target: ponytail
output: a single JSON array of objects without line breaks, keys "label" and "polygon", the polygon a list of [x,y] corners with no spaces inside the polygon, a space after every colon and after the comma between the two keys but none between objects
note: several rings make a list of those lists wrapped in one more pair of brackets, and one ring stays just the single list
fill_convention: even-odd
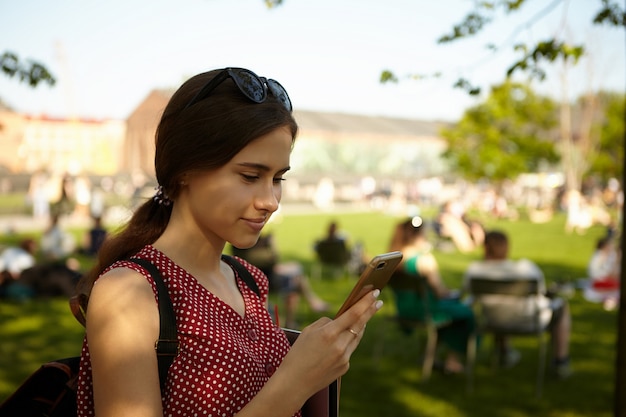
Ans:
[{"label": "ponytail", "polygon": [[164,231],[170,219],[173,204],[166,205],[161,203],[156,198],[150,198],[137,209],[129,221],[120,231],[106,239],[98,253],[96,263],[89,272],[82,277],[77,286],[77,293],[88,297],[96,280],[104,270],[117,261],[129,258],[145,246],[154,242]]}]

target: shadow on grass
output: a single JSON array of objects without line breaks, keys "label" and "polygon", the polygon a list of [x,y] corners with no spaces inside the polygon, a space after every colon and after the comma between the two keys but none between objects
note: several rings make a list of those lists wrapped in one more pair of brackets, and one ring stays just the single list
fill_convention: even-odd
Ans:
[{"label": "shadow on grass", "polygon": [[[445,376],[436,372],[425,384],[421,380],[421,352],[424,342],[417,334],[407,336],[395,329],[393,322],[381,316],[372,320],[361,345],[354,354],[350,371],[344,378],[341,404],[343,417],[384,415],[403,416],[524,416],[528,415],[551,416],[610,416],[613,397],[616,315],[588,304],[578,296],[571,300],[574,324],[571,351],[574,375],[565,380],[558,380],[547,368],[544,380],[543,394],[540,399],[535,398],[535,392],[538,363],[537,341],[533,338],[521,337],[512,340],[522,354],[522,361],[512,369],[492,368],[490,357],[491,341],[485,339],[480,347],[473,392],[468,394],[465,375]],[[380,353],[381,337],[385,339]]]},{"label": "shadow on grass", "polygon": [[4,301],[0,304],[0,338],[2,342],[0,346],[0,359],[3,363],[0,367],[0,401],[7,397],[16,387],[45,362],[50,360],[72,356],[76,356],[80,354],[84,330],[72,315],[66,300],[62,299],[52,299],[50,300],[40,300],[17,304]]}]

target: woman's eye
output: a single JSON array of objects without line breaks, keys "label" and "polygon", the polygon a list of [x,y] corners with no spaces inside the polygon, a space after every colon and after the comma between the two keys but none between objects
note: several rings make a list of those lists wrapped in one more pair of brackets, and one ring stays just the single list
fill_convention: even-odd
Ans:
[{"label": "woman's eye", "polygon": [[[247,182],[254,182],[259,180],[262,178],[261,175],[255,174],[245,174],[243,173],[239,175],[241,175],[243,179]],[[279,177],[273,177],[272,179],[273,183],[277,184],[280,183],[285,180],[285,178],[281,176]]]},{"label": "woman's eye", "polygon": [[254,175],[242,174],[241,175],[244,179],[245,180],[251,182],[259,179],[259,177],[258,175]]}]

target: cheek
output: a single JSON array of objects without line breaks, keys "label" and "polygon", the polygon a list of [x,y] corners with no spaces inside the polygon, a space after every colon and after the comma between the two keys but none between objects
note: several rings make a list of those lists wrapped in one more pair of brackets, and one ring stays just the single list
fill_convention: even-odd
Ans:
[{"label": "cheek", "polygon": [[228,204],[232,210],[240,209],[244,209],[248,207],[252,202],[252,192],[247,187],[243,187],[233,187],[226,191],[226,192],[223,196],[223,201],[228,202]]},{"label": "cheek", "polygon": [[194,211],[199,214],[204,213],[213,215],[234,210],[240,205],[243,198],[241,190],[233,184],[218,178],[212,178],[200,183],[198,183],[196,187],[192,187],[189,194]]}]

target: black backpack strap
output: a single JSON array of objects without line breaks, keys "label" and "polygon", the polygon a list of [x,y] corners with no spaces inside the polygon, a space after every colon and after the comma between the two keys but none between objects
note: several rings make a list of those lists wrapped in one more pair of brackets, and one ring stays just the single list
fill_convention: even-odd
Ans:
[{"label": "black backpack strap", "polygon": [[249,271],[245,268],[243,264],[231,256],[222,253],[222,260],[229,264],[230,266],[234,268],[238,275],[251,290],[256,293],[256,295],[260,297],[260,291],[256,282]]},{"label": "black backpack strap", "polygon": [[[157,354],[161,391],[163,392],[165,385],[169,368],[179,350],[179,343],[177,337],[177,329],[173,306],[166,286],[158,269],[153,263],[147,260],[139,258],[131,258],[130,261],[141,266],[149,272],[155,283],[157,290],[159,303],[160,329],[159,339],[155,343],[155,349]],[[236,270],[238,275],[244,282],[250,288],[260,297],[260,291],[256,282],[250,273],[239,261],[228,255],[223,254],[222,259]]]},{"label": "black backpack strap", "polygon": [[139,258],[131,258],[130,261],[141,266],[149,272],[157,287],[160,322],[160,329],[159,338],[155,343],[155,347],[158,363],[161,392],[163,393],[169,368],[174,358],[179,353],[179,344],[177,336],[177,332],[176,321],[173,306],[167,288],[157,267],[150,261]]}]

